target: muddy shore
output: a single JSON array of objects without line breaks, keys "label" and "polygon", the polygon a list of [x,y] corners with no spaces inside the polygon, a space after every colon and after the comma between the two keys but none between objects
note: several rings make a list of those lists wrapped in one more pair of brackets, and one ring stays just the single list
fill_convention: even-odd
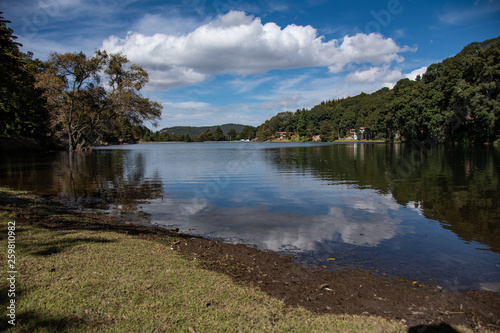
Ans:
[{"label": "muddy shore", "polygon": [[424,286],[406,279],[382,278],[365,271],[344,269],[340,271],[330,271],[304,267],[293,262],[291,257],[286,257],[275,253],[262,251],[243,245],[226,244],[215,241],[184,235],[183,241],[172,244],[172,248],[182,254],[201,260],[204,267],[229,275],[237,282],[255,285],[270,295],[283,301],[290,306],[301,306],[316,313],[328,313],[362,315],[373,315],[401,321],[411,327],[426,327],[443,328],[450,324],[460,324],[473,328],[486,328],[500,330],[500,294],[483,291],[470,291],[466,293],[450,292],[437,287]]}]

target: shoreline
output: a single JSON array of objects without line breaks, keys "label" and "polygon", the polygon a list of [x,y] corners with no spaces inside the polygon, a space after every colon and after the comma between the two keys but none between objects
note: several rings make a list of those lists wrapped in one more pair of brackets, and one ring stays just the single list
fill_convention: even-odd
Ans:
[{"label": "shoreline", "polygon": [[[237,285],[248,286],[259,289],[274,299],[282,301],[289,308],[302,307],[316,314],[374,316],[397,321],[411,327],[447,328],[451,325],[463,325],[472,329],[485,328],[500,330],[500,294],[477,290],[461,293],[447,291],[439,288],[422,285],[406,279],[396,278],[378,277],[369,272],[352,269],[345,269],[338,271],[329,271],[306,267],[292,261],[291,257],[273,252],[263,251],[241,244],[229,244],[158,227],[131,224],[117,217],[98,213],[94,211],[81,211],[68,208],[57,202],[28,194],[25,204],[37,200],[47,206],[50,212],[74,216],[79,222],[69,224],[50,215],[33,219],[21,212],[14,202],[14,209],[19,216],[16,221],[21,226],[32,226],[41,225],[52,230],[70,230],[117,233],[129,237],[166,245],[187,260],[197,262],[202,268],[229,276]],[[0,199],[2,210],[11,204]],[[92,222],[85,222],[88,218]]]}]

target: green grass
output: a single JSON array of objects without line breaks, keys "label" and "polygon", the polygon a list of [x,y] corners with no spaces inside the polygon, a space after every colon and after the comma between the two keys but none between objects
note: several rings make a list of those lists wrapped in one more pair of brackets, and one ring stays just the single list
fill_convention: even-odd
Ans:
[{"label": "green grass", "polygon": [[[57,209],[25,193],[0,190],[0,223],[2,263],[6,263],[7,247],[7,221],[16,221],[16,327],[11,327],[7,322],[8,317],[2,316],[0,328],[18,332],[79,331],[121,331],[144,332],[164,331],[181,332],[224,332],[403,332],[408,329],[399,323],[381,318],[364,316],[317,315],[301,308],[291,308],[253,287],[238,285],[225,275],[203,269],[195,259],[182,257],[170,248],[170,244],[147,239],[144,235],[131,235],[118,231],[104,231],[79,228],[79,223],[94,223],[86,215]],[[2,265],[1,306],[5,309],[8,301],[5,265]],[[66,224],[67,228],[53,227],[53,221]]]}]

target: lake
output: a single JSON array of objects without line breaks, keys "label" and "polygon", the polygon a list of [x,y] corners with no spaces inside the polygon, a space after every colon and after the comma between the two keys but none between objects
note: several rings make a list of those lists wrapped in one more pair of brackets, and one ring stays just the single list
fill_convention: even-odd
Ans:
[{"label": "lake", "polygon": [[99,147],[92,152],[70,154],[66,152],[3,154],[0,163],[0,185],[56,197],[69,205],[102,211],[122,216],[124,221],[179,228],[181,232],[293,254],[298,262],[323,269],[359,268],[385,276],[400,276],[426,283],[437,284],[449,290],[483,289],[500,291],[500,146],[433,145],[368,143],[275,143],[223,142],[219,143],[151,143],[121,146]]}]

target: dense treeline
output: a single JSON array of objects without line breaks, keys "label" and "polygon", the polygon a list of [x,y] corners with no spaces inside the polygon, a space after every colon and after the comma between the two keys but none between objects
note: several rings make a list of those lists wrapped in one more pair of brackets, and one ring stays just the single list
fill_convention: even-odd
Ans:
[{"label": "dense treeline", "polygon": [[33,60],[33,55],[30,53],[23,53],[19,51],[20,44],[14,41],[18,38],[13,35],[13,30],[7,27],[9,21],[5,20],[0,15],[0,129],[0,133],[13,136],[38,139],[43,138],[47,135],[48,131],[47,127],[49,118],[48,112],[42,96],[42,91],[35,88],[36,75],[42,64],[39,60]]},{"label": "dense treeline", "polygon": [[167,142],[171,141],[192,142],[219,141],[250,140],[255,139],[256,133],[256,128],[248,125],[226,124],[225,125],[206,127],[176,127],[155,132],[152,132],[144,127],[145,133],[142,137],[142,141]]},{"label": "dense treeline", "polygon": [[227,123],[227,124],[212,126],[176,126],[162,129],[161,131],[166,131],[170,134],[184,135],[188,134],[192,137],[199,136],[208,129],[212,132],[216,130],[218,126],[220,126],[226,136],[230,130],[233,129],[238,133],[243,129],[245,125],[231,123]]},{"label": "dense treeline", "polygon": [[[407,141],[431,139],[436,142],[490,142],[500,139],[500,37],[493,39],[468,45],[458,54],[439,63],[429,66],[425,74],[414,81],[407,79],[400,80],[393,89],[385,88],[371,94],[361,94],[357,96],[336,100],[325,101],[309,110],[298,110],[294,112],[281,112],[258,127],[257,137],[261,140],[268,140],[278,132],[291,132],[301,139],[310,139],[315,135],[320,135],[322,141],[330,141],[351,136],[351,129],[357,130],[357,135],[369,139],[380,139],[390,141]],[[363,134],[359,128],[366,128]]]}]

